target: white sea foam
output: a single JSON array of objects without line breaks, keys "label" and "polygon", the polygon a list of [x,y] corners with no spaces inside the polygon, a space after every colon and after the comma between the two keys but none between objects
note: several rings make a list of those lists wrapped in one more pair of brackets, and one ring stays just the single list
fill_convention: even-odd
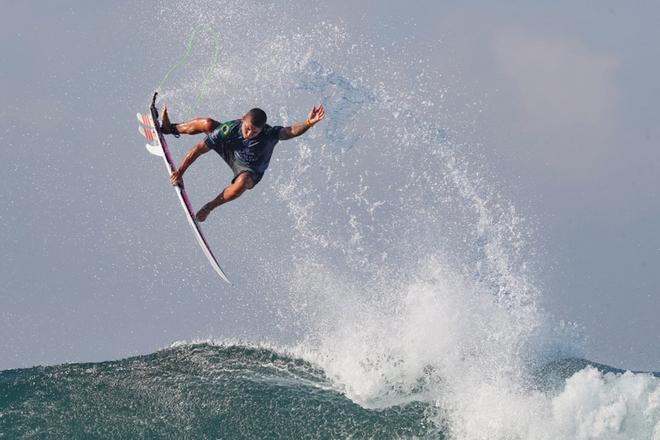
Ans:
[{"label": "white sea foam", "polygon": [[[541,389],[530,375],[534,361],[557,355],[554,336],[552,345],[536,330],[524,331],[514,314],[473,282],[447,270],[439,260],[432,260],[422,268],[420,279],[402,290],[399,299],[386,304],[360,300],[369,294],[351,290],[350,285],[326,273],[322,275],[320,267],[299,269],[306,301],[300,303],[315,322],[316,330],[297,350],[298,354],[320,365],[350,398],[363,405],[372,407],[389,406],[415,400],[430,402],[438,409],[432,419],[455,439],[658,439],[660,434],[660,380],[648,374],[626,374],[605,373],[589,366],[568,377],[558,389]],[[546,326],[550,323],[537,322],[535,327]]]}]

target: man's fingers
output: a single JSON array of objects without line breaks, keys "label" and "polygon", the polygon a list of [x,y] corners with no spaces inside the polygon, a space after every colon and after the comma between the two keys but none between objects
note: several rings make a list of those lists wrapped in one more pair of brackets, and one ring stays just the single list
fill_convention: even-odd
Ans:
[{"label": "man's fingers", "polygon": [[308,117],[311,121],[317,122],[324,118],[325,114],[325,112],[322,104],[317,105],[319,106],[314,106],[311,110]]},{"label": "man's fingers", "polygon": [[171,174],[170,179],[171,184],[176,186],[177,185],[181,186],[183,189],[183,181],[181,176],[175,172]]}]

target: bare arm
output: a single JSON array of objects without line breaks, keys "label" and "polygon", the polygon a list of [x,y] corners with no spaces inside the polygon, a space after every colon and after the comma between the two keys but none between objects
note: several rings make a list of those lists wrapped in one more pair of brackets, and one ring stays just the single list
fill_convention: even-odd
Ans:
[{"label": "bare arm", "polygon": [[314,107],[310,112],[307,119],[303,122],[297,123],[288,127],[283,127],[279,134],[279,140],[286,140],[294,138],[303,134],[313,126],[324,118],[325,114],[323,106],[319,105],[318,107]]},{"label": "bare arm", "polygon": [[173,171],[172,175],[170,177],[170,182],[174,185],[183,184],[182,178],[184,173],[193,162],[201,155],[206,153],[211,150],[206,146],[204,141],[200,141],[200,142],[190,149],[177,169]]}]

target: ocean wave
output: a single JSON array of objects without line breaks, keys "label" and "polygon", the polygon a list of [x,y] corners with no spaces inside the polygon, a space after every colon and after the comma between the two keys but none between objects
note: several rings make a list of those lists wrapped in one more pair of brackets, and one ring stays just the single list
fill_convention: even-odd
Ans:
[{"label": "ocean wave", "polygon": [[[499,406],[473,416],[473,420],[484,420],[480,436],[465,436],[441,422],[447,415],[428,392],[428,384],[421,382],[416,390],[401,397],[406,403],[375,408],[364,407],[348,398],[342,384],[333,382],[319,366],[291,355],[290,351],[256,344],[230,345],[224,343],[204,342],[200,343],[178,343],[152,354],[110,362],[69,364],[0,371],[0,438],[371,438],[493,438],[530,439],[535,438],[658,439],[660,418],[660,375],[627,372],[581,359],[566,359],[550,363],[537,371],[536,390],[507,400],[500,395],[482,403]],[[508,427],[494,425],[493,414],[507,412]]]},{"label": "ocean wave", "polygon": [[0,438],[224,438],[416,438],[428,435],[424,404],[418,403],[376,410],[361,407],[339,392],[320,369],[305,361],[254,345],[216,345],[200,343],[196,344],[179,344],[152,354],[117,361],[58,365],[0,372]]}]

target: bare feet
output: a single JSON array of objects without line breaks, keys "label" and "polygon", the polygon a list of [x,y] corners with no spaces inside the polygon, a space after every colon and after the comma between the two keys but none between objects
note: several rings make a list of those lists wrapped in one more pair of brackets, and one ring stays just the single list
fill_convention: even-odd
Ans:
[{"label": "bare feet", "polygon": [[176,134],[170,121],[169,118],[167,107],[163,107],[161,114],[161,129],[163,134]]},{"label": "bare feet", "polygon": [[197,212],[196,216],[196,220],[199,222],[204,222],[210,213],[212,209],[209,205],[210,204],[206,204]]}]

